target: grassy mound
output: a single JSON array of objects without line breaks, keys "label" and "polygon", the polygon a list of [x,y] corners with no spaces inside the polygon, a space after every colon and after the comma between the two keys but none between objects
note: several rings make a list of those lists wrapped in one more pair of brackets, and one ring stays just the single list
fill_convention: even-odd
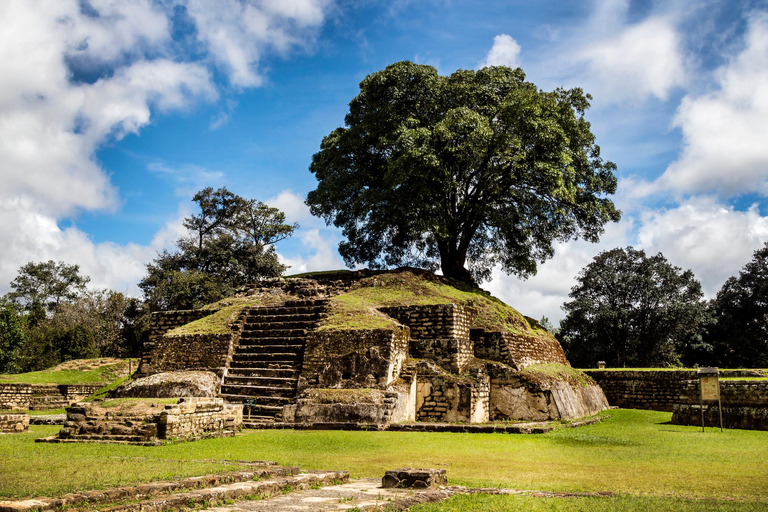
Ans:
[{"label": "grassy mound", "polygon": [[[377,310],[382,307],[445,304],[451,303],[473,307],[478,311],[478,315],[472,327],[485,329],[489,331],[497,331],[544,336],[552,336],[534,320],[524,316],[516,310],[489,294],[460,282],[448,279],[425,272],[414,272],[409,269],[375,275],[358,280],[350,291],[331,299],[331,314],[322,324],[321,329],[335,330],[340,329],[356,329],[389,328],[396,322]],[[311,278],[312,274],[304,275]]]},{"label": "grassy mound", "polygon": [[[451,303],[473,307],[479,312],[472,327],[496,331],[552,337],[536,320],[526,317],[490,294],[461,282],[449,279],[420,270],[402,269],[400,270],[377,273],[355,280],[353,271],[332,271],[307,273],[285,278],[327,278],[333,276],[353,281],[350,290],[330,298],[331,313],[320,326],[321,330],[391,329],[396,324],[395,320],[378,310],[382,307],[447,304]],[[202,309],[217,310],[213,314],[170,331],[166,335],[182,335],[227,333],[244,308],[248,307],[280,305],[286,296],[267,293],[260,293],[255,295],[228,298],[209,305]]]},{"label": "grassy mound", "polygon": [[[128,375],[129,365],[128,359],[100,358],[96,359],[81,359],[68,361],[54,367],[44,370],[18,374],[0,374],[0,383],[45,384],[67,384],[71,385],[84,384],[109,383]],[[138,359],[132,359],[132,368],[136,370]]]}]

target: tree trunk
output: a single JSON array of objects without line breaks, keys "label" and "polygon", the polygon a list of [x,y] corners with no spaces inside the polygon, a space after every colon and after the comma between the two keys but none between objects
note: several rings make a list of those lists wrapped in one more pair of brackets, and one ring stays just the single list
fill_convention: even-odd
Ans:
[{"label": "tree trunk", "polygon": [[476,287],[477,285],[471,274],[464,266],[466,259],[466,252],[462,254],[449,243],[444,243],[438,242],[438,247],[441,259],[441,269],[444,276],[461,281]]}]

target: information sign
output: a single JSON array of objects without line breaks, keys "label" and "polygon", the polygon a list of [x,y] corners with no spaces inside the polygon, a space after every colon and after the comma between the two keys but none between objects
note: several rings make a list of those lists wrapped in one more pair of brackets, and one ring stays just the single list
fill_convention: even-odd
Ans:
[{"label": "information sign", "polygon": [[704,401],[716,401],[720,399],[718,376],[714,374],[714,376],[700,376],[701,388],[701,399]]}]

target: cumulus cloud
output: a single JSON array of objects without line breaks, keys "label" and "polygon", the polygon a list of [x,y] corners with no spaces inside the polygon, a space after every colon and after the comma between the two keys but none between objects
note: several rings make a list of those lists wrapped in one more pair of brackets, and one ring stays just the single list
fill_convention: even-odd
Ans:
[{"label": "cumulus cloud", "polygon": [[481,68],[491,66],[507,66],[513,68],[519,67],[520,63],[519,56],[520,58],[521,48],[517,41],[509,35],[505,34],[495,35],[493,46],[489,51],[484,61],[481,62],[478,67]]},{"label": "cumulus cloud", "polygon": [[684,145],[679,158],[668,167],[659,182],[659,186],[677,191],[692,193],[715,192],[725,197],[752,192],[768,195],[768,125],[765,121],[768,116],[768,15],[755,13],[750,19],[743,49],[715,74],[717,83],[716,89],[703,95],[688,94],[677,110],[674,125],[682,130]]},{"label": "cumulus cloud", "polygon": [[768,239],[768,217],[761,216],[756,205],[745,211],[738,211],[709,197],[696,197],[673,208],[642,213],[641,227],[638,234],[639,246],[652,253],[661,252],[675,265],[693,270],[708,296],[714,296],[728,277],[735,275],[749,260],[753,252]]},{"label": "cumulus cloud", "polygon": [[[77,227],[61,228],[59,222],[84,210],[118,210],[120,194],[94,155],[102,145],[141,131],[156,115],[190,108],[200,102],[215,101],[220,93],[210,66],[220,66],[232,85],[255,86],[263,81],[258,62],[268,52],[286,53],[295,46],[304,46],[324,17],[330,0],[200,2],[193,0],[158,2],[150,0],[59,0],[54,2],[0,1],[0,232],[4,245],[0,257],[0,293],[4,293],[19,267],[27,262],[53,259],[79,264],[95,285],[133,291],[147,261],[178,232],[178,218],[158,233],[152,246],[95,243]],[[171,38],[172,17],[180,10],[188,10],[203,50],[202,56],[191,61]],[[154,171],[175,173],[191,181],[202,174],[217,176],[216,171],[195,168],[174,170],[156,164]],[[235,107],[228,102],[227,113]]]},{"label": "cumulus cloud", "polygon": [[593,79],[601,86],[602,92],[617,100],[626,99],[646,99],[649,95],[665,101],[673,88],[683,85],[686,79],[685,68],[680,39],[674,24],[674,20],[669,17],[655,16],[633,25],[624,26],[618,33],[608,35],[592,42],[583,49],[580,56],[588,65]]},{"label": "cumulus cloud", "polygon": [[188,0],[186,4],[187,10],[196,23],[199,38],[207,47],[213,59],[227,74],[232,84],[238,86],[249,87],[261,85],[264,79],[257,67],[265,51],[275,51],[283,54],[291,48],[302,44],[321,23],[330,4],[330,0],[299,0],[288,2],[281,0],[267,0],[260,2],[243,2],[239,0],[222,0],[215,2],[200,0]]}]

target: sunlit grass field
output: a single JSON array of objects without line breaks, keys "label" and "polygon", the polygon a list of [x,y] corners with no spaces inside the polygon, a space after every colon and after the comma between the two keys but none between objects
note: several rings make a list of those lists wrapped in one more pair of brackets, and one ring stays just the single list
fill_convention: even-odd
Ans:
[{"label": "sunlit grass field", "polygon": [[[55,434],[59,427],[32,426],[28,433],[0,436],[0,497],[53,496],[77,490],[105,488],[133,483],[237,470],[236,460],[270,460],[307,469],[349,470],[352,477],[381,477],[385,470],[408,466],[446,468],[450,484],[553,491],[590,492],[605,491],[628,497],[658,498],[664,503],[674,503],[669,498],[759,501],[768,510],[768,432],[709,429],[703,434],[699,428],[669,425],[670,413],[633,410],[607,411],[608,419],[595,425],[537,435],[281,430],[247,431],[236,437],[148,447],[118,445],[33,443],[35,438]],[[517,510],[511,507],[486,510]]]}]

